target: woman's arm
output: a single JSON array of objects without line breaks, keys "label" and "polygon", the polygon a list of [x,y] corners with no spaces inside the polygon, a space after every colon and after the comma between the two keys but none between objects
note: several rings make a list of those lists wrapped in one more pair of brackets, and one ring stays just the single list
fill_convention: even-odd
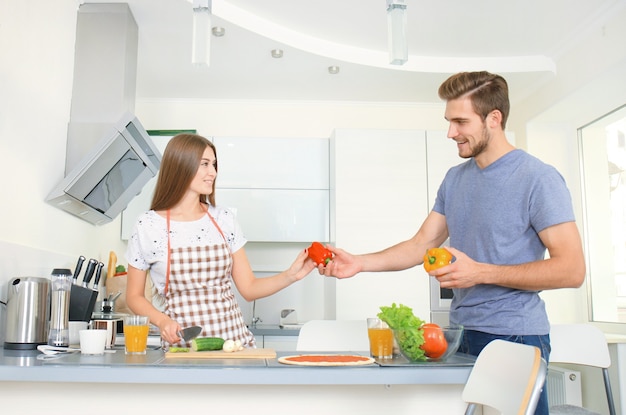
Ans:
[{"label": "woman's arm", "polygon": [[159,328],[162,338],[170,343],[174,343],[180,340],[177,333],[181,328],[179,324],[157,309],[145,296],[145,287],[147,276],[147,271],[141,270],[129,265],[127,277],[126,300],[128,306],[134,314],[148,316],[151,323],[155,325]]},{"label": "woman's arm", "polygon": [[302,279],[310,273],[315,268],[315,264],[312,260],[308,258],[306,250],[301,250],[292,265],[286,270],[273,276],[264,278],[256,278],[250,266],[244,247],[233,253],[233,268],[232,275],[236,286],[239,292],[247,301],[251,301],[271,295],[292,284]]}]

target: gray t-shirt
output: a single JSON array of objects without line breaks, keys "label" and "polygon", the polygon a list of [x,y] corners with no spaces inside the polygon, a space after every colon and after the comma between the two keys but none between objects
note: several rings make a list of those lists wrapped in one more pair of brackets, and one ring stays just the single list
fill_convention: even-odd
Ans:
[{"label": "gray t-shirt", "polygon": [[[433,210],[445,216],[450,237],[450,246],[460,250],[476,261],[500,265],[513,265],[544,259],[546,250],[537,233],[550,226],[575,220],[570,193],[563,178],[557,170],[523,151],[518,149],[508,153],[481,171],[473,158],[449,170],[439,189]],[[544,303],[536,291],[523,291],[495,285],[479,285],[466,289],[455,289],[451,306],[450,321],[462,325],[467,329],[502,335],[543,335],[549,333],[549,324]]]}]

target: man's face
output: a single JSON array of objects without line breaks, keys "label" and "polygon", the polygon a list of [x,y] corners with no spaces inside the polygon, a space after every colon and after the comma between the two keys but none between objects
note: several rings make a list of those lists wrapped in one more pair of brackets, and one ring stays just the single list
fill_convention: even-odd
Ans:
[{"label": "man's face", "polygon": [[452,139],[457,143],[458,153],[460,157],[465,158],[475,157],[485,151],[491,139],[491,135],[485,124],[484,120],[473,110],[470,98],[461,98],[447,101],[445,113],[445,117],[449,122],[449,128],[447,136]]}]

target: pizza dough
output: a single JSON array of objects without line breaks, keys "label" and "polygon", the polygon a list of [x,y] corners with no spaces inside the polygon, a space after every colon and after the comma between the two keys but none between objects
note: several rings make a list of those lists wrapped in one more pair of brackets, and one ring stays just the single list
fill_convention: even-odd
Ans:
[{"label": "pizza dough", "polygon": [[344,366],[367,365],[376,362],[373,358],[365,356],[342,354],[304,354],[302,355],[298,355],[286,356],[278,358],[278,362],[285,364],[308,366]]}]

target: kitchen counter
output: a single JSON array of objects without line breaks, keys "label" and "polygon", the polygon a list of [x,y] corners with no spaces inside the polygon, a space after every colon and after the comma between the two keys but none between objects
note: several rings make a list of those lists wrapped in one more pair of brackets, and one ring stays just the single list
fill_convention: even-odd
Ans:
[{"label": "kitchen counter", "polygon": [[[0,381],[34,381],[38,382],[57,381],[65,382],[197,384],[301,385],[320,385],[341,384],[345,385],[368,384],[373,385],[416,384],[464,384],[473,365],[474,357],[458,354],[448,362],[428,362],[412,364],[398,360],[390,360],[366,366],[338,367],[307,367],[284,365],[273,359],[166,359],[162,350],[152,348],[144,355],[125,355],[123,348],[115,346],[114,353],[106,353],[102,356],[86,356],[76,353],[55,356],[51,359],[40,359],[43,355],[37,351],[22,351],[1,349],[0,354]],[[277,352],[278,356],[294,354],[294,352]]]},{"label": "kitchen counter", "polygon": [[[40,360],[41,352],[0,349],[0,395],[4,412],[26,415],[48,413],[83,414],[88,407],[94,414],[109,412],[111,403],[119,413],[181,413],[202,410],[216,410],[231,413],[253,413],[257,415],[300,414],[379,414],[393,411],[394,415],[413,415],[417,413],[463,413],[466,406],[461,397],[463,388],[474,362],[474,358],[456,354],[457,361],[446,364],[426,363],[407,366],[382,366],[378,364],[348,367],[304,367],[279,364],[277,359],[166,359],[162,351],[152,347],[145,356],[126,356],[122,348],[116,345],[115,353],[99,356],[65,355],[55,360]],[[292,354],[294,352],[277,352],[278,356]]]}]

